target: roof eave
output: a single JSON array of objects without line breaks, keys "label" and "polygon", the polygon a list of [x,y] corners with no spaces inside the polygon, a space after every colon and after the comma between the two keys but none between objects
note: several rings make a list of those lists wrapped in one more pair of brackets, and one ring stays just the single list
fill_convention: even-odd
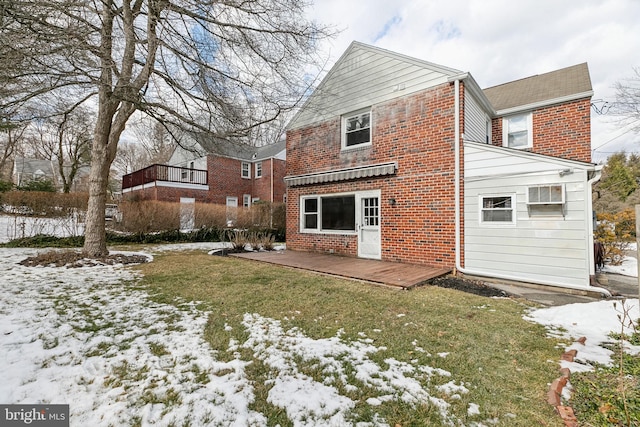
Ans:
[{"label": "roof eave", "polygon": [[592,89],[588,91],[569,95],[561,97],[539,101],[532,103],[503,109],[496,111],[496,116],[505,116],[517,113],[529,111],[549,106],[592,97],[594,93]]}]

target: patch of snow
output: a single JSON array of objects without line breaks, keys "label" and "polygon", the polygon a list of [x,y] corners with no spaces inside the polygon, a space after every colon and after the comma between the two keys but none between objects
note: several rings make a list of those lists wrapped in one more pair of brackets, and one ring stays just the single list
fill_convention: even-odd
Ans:
[{"label": "patch of snow", "polygon": [[[561,365],[568,368],[573,372],[593,370],[591,363],[610,365],[613,352],[602,347],[601,344],[612,341],[609,335],[613,333],[620,333],[623,328],[618,317],[622,311],[621,301],[606,300],[588,303],[580,303],[531,310],[525,317],[525,319],[547,326],[550,336],[576,340],[581,337],[586,337],[585,345],[575,342],[566,347],[566,351],[574,349],[578,351],[576,361],[572,362],[562,361]],[[638,299],[627,299],[625,304],[628,308],[631,319],[640,319],[640,312],[638,305]],[[638,349],[627,344],[628,348],[634,351]],[[625,334],[631,331],[625,328]]]},{"label": "patch of snow", "polygon": [[[327,339],[312,339],[298,329],[285,329],[278,320],[266,318],[256,313],[244,315],[242,339],[230,336],[229,349],[236,354],[231,360],[221,362],[202,336],[210,313],[199,310],[196,303],[177,302],[173,305],[156,302],[136,284],[138,276],[127,267],[103,265],[77,268],[25,267],[18,264],[24,258],[37,254],[37,249],[0,249],[0,273],[3,289],[0,299],[0,366],[0,401],[7,403],[66,403],[70,405],[72,426],[90,425],[97,426],[141,424],[164,426],[187,423],[194,425],[267,426],[267,416],[251,408],[255,398],[252,380],[247,373],[246,366],[258,359],[270,370],[268,402],[283,409],[294,426],[350,425],[350,413],[357,403],[345,394],[368,386],[372,391],[366,402],[374,408],[390,400],[401,400],[414,406],[428,402],[436,407],[445,425],[457,425],[461,422],[449,412],[450,402],[431,393],[441,391],[461,393],[465,386],[456,384],[450,372],[414,361],[408,363],[389,358],[377,363],[371,356],[386,350],[361,334],[357,341],[345,341],[343,330]],[[153,246],[150,251],[211,249],[212,244]],[[361,427],[388,426],[386,421],[375,412],[368,422],[356,423]],[[313,363],[321,373],[321,379],[304,374],[300,363]],[[249,350],[251,357],[242,359],[239,349]],[[231,335],[235,330],[226,324],[220,328]]]},{"label": "patch of snow", "polygon": [[636,257],[626,256],[623,260],[621,264],[617,266],[607,264],[603,267],[602,271],[606,273],[616,274],[628,276],[633,277],[638,277],[638,266]]},{"label": "patch of snow", "polygon": [[467,412],[469,416],[479,415],[480,414],[479,405],[475,403],[471,403],[470,402],[469,407]]}]

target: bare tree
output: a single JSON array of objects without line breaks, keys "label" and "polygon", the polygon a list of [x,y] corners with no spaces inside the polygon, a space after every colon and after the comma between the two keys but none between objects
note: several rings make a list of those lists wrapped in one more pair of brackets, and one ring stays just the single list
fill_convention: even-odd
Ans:
[{"label": "bare tree", "polygon": [[26,127],[26,125],[6,122],[0,122],[0,178],[5,179],[9,179],[9,164],[14,154],[24,138]]},{"label": "bare tree", "polygon": [[55,165],[62,187],[63,192],[69,193],[82,167],[89,165],[93,123],[87,108],[79,107],[71,111],[65,108],[60,108],[59,111],[67,111],[60,116],[53,116],[32,126],[36,131],[37,138],[32,138],[32,150],[36,158],[49,160]]},{"label": "bare tree", "polygon": [[146,167],[153,164],[148,152],[142,144],[140,143],[128,141],[121,141],[119,144],[117,153],[113,163],[113,168],[117,174],[121,176]]},{"label": "bare tree", "polygon": [[96,107],[96,119],[92,142],[89,197],[84,250],[89,257],[107,254],[104,226],[104,212],[110,167],[115,157],[120,137],[133,113],[140,111],[169,126],[207,132],[213,137],[241,142],[255,128],[282,117],[298,105],[308,88],[309,67],[321,63],[316,56],[318,41],[330,35],[330,30],[304,18],[304,9],[309,3],[301,0],[0,0],[0,54],[6,52],[18,58],[21,66],[3,68],[4,57],[0,57],[0,81],[8,84],[0,101],[0,111],[23,108],[32,104],[47,105],[61,99],[72,100],[73,106],[87,105]]},{"label": "bare tree", "polygon": [[615,86],[616,92],[616,100],[608,111],[621,117],[625,125],[629,125],[635,132],[640,132],[640,67],[634,67],[634,76],[617,82]]},{"label": "bare tree", "polygon": [[151,164],[162,164],[167,162],[170,158],[177,144],[181,142],[182,130],[168,127],[167,124],[151,120],[147,117],[143,117],[142,119],[135,122],[132,127],[132,133],[135,137],[135,143],[147,163],[145,166]]}]

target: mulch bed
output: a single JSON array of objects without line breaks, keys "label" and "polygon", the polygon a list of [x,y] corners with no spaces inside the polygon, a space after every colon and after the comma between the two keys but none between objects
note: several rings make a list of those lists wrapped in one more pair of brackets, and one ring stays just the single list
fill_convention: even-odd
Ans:
[{"label": "mulch bed", "polygon": [[432,279],[427,282],[428,285],[436,286],[446,288],[454,289],[477,295],[488,297],[507,297],[511,296],[507,292],[488,286],[482,282],[454,277],[455,276],[443,276]]},{"label": "mulch bed", "polygon": [[108,254],[107,256],[95,258],[88,258],[82,252],[72,251],[52,251],[26,258],[18,264],[30,267],[60,267],[73,268],[97,266],[128,264],[138,264],[150,261],[146,256],[140,255]]}]

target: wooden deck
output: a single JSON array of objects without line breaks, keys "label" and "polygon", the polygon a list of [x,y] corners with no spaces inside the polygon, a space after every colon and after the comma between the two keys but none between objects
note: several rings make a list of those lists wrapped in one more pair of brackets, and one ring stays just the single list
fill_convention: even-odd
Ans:
[{"label": "wooden deck", "polygon": [[295,268],[307,270],[341,277],[369,282],[405,289],[409,289],[420,285],[432,278],[449,273],[450,269],[365,259],[323,254],[285,250],[286,251],[250,252],[232,254],[232,256]]}]

